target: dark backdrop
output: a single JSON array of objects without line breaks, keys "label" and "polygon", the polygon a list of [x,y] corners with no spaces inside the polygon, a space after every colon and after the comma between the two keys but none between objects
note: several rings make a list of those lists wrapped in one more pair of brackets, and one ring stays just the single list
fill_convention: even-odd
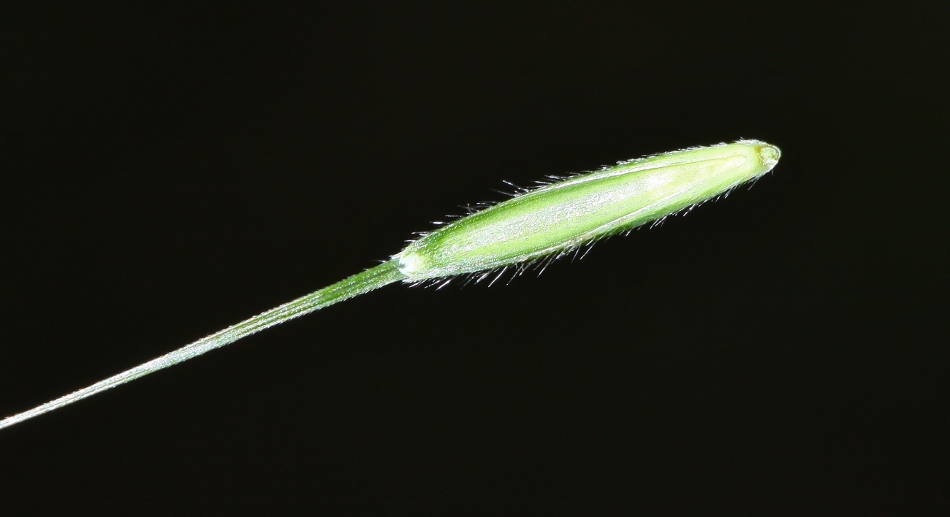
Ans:
[{"label": "dark backdrop", "polygon": [[6,508],[33,503],[55,514],[89,508],[168,514],[175,507],[199,514],[224,507],[319,511],[349,505],[528,505],[581,503],[693,509],[724,505],[761,514],[810,511],[821,505],[862,510],[946,504],[947,447],[946,236],[940,209],[948,127],[944,53],[933,10],[882,11],[730,4],[699,10],[631,4],[621,9],[584,4],[418,9],[381,2],[334,9],[321,4],[293,11],[203,5],[118,10],[76,5],[4,18],[0,126],[3,220],[0,415],[14,414],[159,355],[223,327],[378,263],[430,223],[478,202],[505,199],[494,190],[656,152],[750,137],[780,145],[784,154],[776,170],[755,185],[658,227],[599,243],[583,261],[564,261],[507,285],[409,289],[395,285],[265,332],[195,360],[0,432],[0,488]]}]

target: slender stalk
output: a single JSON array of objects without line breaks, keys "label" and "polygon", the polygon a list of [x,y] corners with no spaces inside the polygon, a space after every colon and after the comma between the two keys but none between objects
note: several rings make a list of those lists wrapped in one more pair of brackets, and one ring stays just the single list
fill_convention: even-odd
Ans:
[{"label": "slender stalk", "polygon": [[98,393],[185,361],[234,342],[242,338],[284,322],[406,278],[399,270],[397,261],[392,260],[350,277],[317,291],[257,315],[150,361],[79,390],[24,412],[0,420],[0,429],[7,427],[73,403]]}]

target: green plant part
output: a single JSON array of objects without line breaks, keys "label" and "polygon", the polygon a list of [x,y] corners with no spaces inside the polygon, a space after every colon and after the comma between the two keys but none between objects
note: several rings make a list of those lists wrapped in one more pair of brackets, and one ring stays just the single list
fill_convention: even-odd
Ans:
[{"label": "green plant part", "polygon": [[497,270],[499,276],[511,266],[521,271],[541,260],[553,260],[602,238],[632,229],[705,202],[770,171],[778,162],[781,153],[777,147],[755,140],[741,140],[734,143],[687,149],[628,161],[593,172],[560,179],[454,221],[422,236],[382,264],[251,318],[131,369],[32,409],[0,421],[0,428],[7,427],[221,347],[264,329],[395,282],[418,283],[452,278],[467,274],[480,281]]}]

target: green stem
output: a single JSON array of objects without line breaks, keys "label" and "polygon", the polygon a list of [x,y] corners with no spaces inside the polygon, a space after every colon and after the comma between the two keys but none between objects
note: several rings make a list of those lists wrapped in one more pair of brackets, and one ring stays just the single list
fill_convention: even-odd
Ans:
[{"label": "green stem", "polygon": [[211,350],[225,346],[242,338],[273,326],[406,278],[399,270],[397,261],[392,260],[307,295],[262,313],[131,369],[27,411],[6,418],[0,422],[1,429],[73,403],[95,394],[201,355]]}]

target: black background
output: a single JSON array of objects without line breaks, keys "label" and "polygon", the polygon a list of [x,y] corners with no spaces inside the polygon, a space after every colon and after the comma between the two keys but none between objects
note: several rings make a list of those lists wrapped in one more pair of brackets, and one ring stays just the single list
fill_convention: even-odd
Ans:
[{"label": "black background", "polygon": [[520,509],[533,505],[576,503],[684,510],[723,506],[770,514],[827,508],[874,513],[947,505],[948,351],[946,343],[946,226],[940,222],[948,127],[946,56],[937,12],[918,6],[889,11],[728,4],[702,9],[629,4],[622,8],[562,3],[417,9],[383,2],[295,9],[204,4],[120,10],[78,5],[3,19],[0,119],[3,233],[0,415],[14,414],[154,357],[254,314],[357,272],[400,250],[405,239],[473,203],[505,199],[496,189],[657,152],[751,137],[781,146],[782,162],[756,185],[660,226],[598,244],[584,260],[555,262],[546,272],[503,284],[434,289],[387,287],[58,411],[0,431],[0,484],[4,509],[30,505],[59,514],[82,509],[201,513],[226,508],[317,511],[343,507],[491,504]]}]

